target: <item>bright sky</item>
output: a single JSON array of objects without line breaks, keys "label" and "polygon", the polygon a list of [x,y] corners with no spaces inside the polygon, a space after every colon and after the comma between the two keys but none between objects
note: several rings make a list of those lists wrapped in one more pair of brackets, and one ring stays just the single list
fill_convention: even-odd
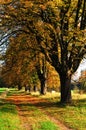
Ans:
[{"label": "bright sky", "polygon": [[82,69],[83,70],[86,70],[86,59],[84,60],[83,60],[79,67],[77,71],[77,74],[74,76],[73,77],[74,80],[77,80],[81,74]]},{"label": "bright sky", "polygon": [[79,66],[79,67],[73,76],[72,75],[72,80],[78,80],[80,75],[81,75],[81,71],[84,70],[86,70],[86,59],[82,61],[82,62]]},{"label": "bright sky", "polygon": [[83,60],[78,69],[78,71],[85,70],[86,70],[86,59],[84,60]]}]

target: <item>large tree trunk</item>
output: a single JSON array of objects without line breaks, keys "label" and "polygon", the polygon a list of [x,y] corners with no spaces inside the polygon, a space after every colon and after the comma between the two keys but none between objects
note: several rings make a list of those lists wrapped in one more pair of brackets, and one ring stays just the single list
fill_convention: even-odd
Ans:
[{"label": "large tree trunk", "polygon": [[70,103],[71,101],[71,76],[66,75],[66,77],[63,73],[63,75],[60,75],[61,89],[61,103]]}]

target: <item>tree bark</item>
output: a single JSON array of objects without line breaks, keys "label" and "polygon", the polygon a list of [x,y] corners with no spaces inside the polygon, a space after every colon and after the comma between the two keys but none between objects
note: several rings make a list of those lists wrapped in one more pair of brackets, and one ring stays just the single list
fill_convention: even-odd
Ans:
[{"label": "tree bark", "polygon": [[[42,59],[38,59],[38,66],[36,66],[37,72],[40,82],[41,86],[40,87],[40,93],[41,95],[45,95],[47,90],[46,88],[47,86],[46,81],[47,77],[47,73],[46,62],[44,55],[43,57],[40,58]],[[40,65],[40,60],[42,63],[42,65]],[[38,58],[39,58],[39,57],[38,56]]]},{"label": "tree bark", "polygon": [[71,95],[71,74],[70,76],[66,75],[62,74],[64,75],[60,75],[61,89],[61,101],[60,99],[61,103],[70,103],[72,98]]},{"label": "tree bark", "polygon": [[37,86],[34,85],[33,90],[35,93],[37,90]]},{"label": "tree bark", "polygon": [[22,87],[19,83],[18,85],[18,90],[21,90],[22,88]]},{"label": "tree bark", "polygon": [[39,80],[41,81],[41,85],[40,94],[45,95],[47,90],[46,87],[46,80],[44,79]]}]

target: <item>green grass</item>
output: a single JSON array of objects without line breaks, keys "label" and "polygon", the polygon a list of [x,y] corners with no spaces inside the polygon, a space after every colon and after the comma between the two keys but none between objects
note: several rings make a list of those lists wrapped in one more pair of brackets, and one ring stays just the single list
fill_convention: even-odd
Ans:
[{"label": "green grass", "polygon": [[0,88],[0,96],[5,90],[6,92],[6,88]]},{"label": "green grass", "polygon": [[5,102],[5,100],[0,100],[0,130],[20,130],[21,129],[20,125],[20,121],[16,108],[17,107],[13,104]]},{"label": "green grass", "polygon": [[[46,99],[47,102],[39,103],[39,106],[43,108],[46,113],[47,113],[56,119],[57,119],[62,122],[67,126],[73,129],[74,130],[86,130],[86,94],[82,94],[81,96],[81,94],[72,92],[73,101],[72,104],[68,105],[63,105],[59,103],[60,98],[60,94],[58,93],[53,93],[55,94],[49,93],[46,94],[48,95],[40,96],[39,97],[39,98],[44,99]],[[33,93],[32,94],[33,96]],[[37,95],[36,96],[37,98]]]},{"label": "green grass", "polygon": [[41,122],[40,123],[40,128],[37,130],[57,130],[57,128],[55,124],[54,124],[50,121],[43,121]]},{"label": "green grass", "polygon": [[6,95],[10,96],[14,95],[18,94],[16,95],[21,95],[23,93],[24,94],[25,93],[24,90],[17,91],[19,90],[16,88],[10,88],[9,91],[10,92]]},{"label": "green grass", "polygon": [[63,120],[69,125],[73,128],[79,130],[86,130],[86,100],[84,99],[85,100],[80,100],[77,102],[78,101],[74,101],[74,103],[70,106],[65,107],[63,110],[64,111]]},{"label": "green grass", "polygon": [[74,130],[86,130],[86,94],[81,94],[83,95],[77,94],[73,94],[73,100],[72,104],[68,105],[62,105],[57,101],[59,101],[59,97],[58,95],[56,99],[55,94],[54,97],[49,98],[46,96],[45,95],[45,99],[48,99],[49,103],[45,103],[44,106],[43,105],[43,104],[41,105],[45,108],[45,111],[50,115],[56,118],[57,119],[58,119],[66,125]]},{"label": "green grass", "polygon": [[[28,103],[25,104],[24,102],[24,104],[20,103],[19,106],[23,112],[23,115],[26,116],[27,120],[27,122],[30,126],[32,129],[33,130],[61,130],[53,123],[55,122],[50,121],[50,119],[40,110],[36,107]],[[5,98],[4,100],[1,100],[0,103],[0,130],[26,130],[23,128],[21,128],[20,120],[18,114],[16,107],[16,105],[10,102],[6,102]],[[10,89],[10,90],[7,95],[8,95],[8,97],[16,94],[17,95],[26,95],[28,94],[24,92],[24,90],[19,91],[16,89]]]},{"label": "green grass", "polygon": [[[29,92],[25,92],[24,88],[20,90],[19,90],[16,88],[9,88],[9,94],[8,92],[7,96],[18,95],[29,95],[30,93]],[[38,96],[38,93],[37,94]]]},{"label": "green grass", "polygon": [[[67,126],[73,129],[74,130],[86,130],[86,94],[82,94],[82,95],[76,93],[72,93],[73,95],[73,102],[69,105],[61,105],[59,102],[59,93],[51,94],[53,93],[46,93],[48,94],[44,96],[40,96],[39,93],[35,95],[35,93],[32,93],[33,98],[35,96],[39,98],[40,99],[44,99],[47,101],[45,102],[41,102],[37,103],[37,106],[34,106],[28,103],[26,104],[19,104],[24,113],[28,120],[27,120],[30,125],[32,129],[33,130],[59,130],[59,128],[53,123],[55,122],[50,121],[49,117],[36,107],[38,106],[49,115],[54,118],[61,121],[62,122]],[[1,102],[0,100],[0,130],[18,130],[22,128],[19,128],[19,118],[16,109],[15,105],[10,103],[6,103],[3,99]],[[25,95],[28,93],[26,93],[22,90],[23,91],[18,91],[15,89],[11,89],[11,90],[8,94],[8,96],[17,94],[18,95]]]}]

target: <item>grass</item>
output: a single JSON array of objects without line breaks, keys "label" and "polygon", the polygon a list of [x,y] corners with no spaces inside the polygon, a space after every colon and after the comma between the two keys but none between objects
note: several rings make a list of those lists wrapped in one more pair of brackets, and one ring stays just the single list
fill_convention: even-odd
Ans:
[{"label": "grass", "polygon": [[20,121],[16,108],[17,107],[13,104],[5,102],[5,100],[0,100],[0,130],[17,130],[21,129],[20,125]]},{"label": "grass", "polygon": [[65,107],[63,110],[65,110],[63,118],[65,122],[73,128],[74,128],[78,130],[86,130],[86,101],[84,98],[82,101],[82,99],[78,101],[74,101],[74,103],[70,106]]},{"label": "grass", "polygon": [[81,94],[83,95],[77,94],[73,94],[73,100],[72,104],[68,105],[64,105],[58,104],[60,103],[56,101],[59,101],[59,97],[58,95],[56,99],[55,94],[53,97],[49,98],[49,100],[48,98],[46,95],[45,98],[46,100],[47,98],[49,101],[50,103],[48,104],[51,104],[51,106],[47,104],[49,103],[44,104],[45,111],[50,115],[56,118],[57,119],[58,119],[66,125],[74,130],[86,130],[86,94]]},{"label": "grass", "polygon": [[[39,96],[39,98],[45,99],[47,100],[46,104],[45,102],[40,104],[39,102],[38,106],[43,107],[44,111],[46,111],[47,114],[48,112],[48,114],[56,119],[57,119],[62,122],[67,126],[70,128],[72,128],[74,130],[86,130],[86,94],[81,94],[72,92],[73,102],[69,105],[63,105],[59,103],[60,95],[59,93],[53,93],[55,94],[49,93],[46,94],[48,95]],[[32,93],[32,95],[36,95],[34,94]]]},{"label": "grass", "polygon": [[5,90],[6,92],[6,88],[0,88],[0,96]]},{"label": "grass", "polygon": [[49,121],[44,121],[40,122],[40,128],[37,130],[57,130],[57,129],[56,125]]},{"label": "grass", "polygon": [[24,95],[24,90],[17,91],[19,90],[16,88],[11,88],[8,90],[10,90],[8,94],[6,95],[10,96],[14,95],[18,94],[16,95],[21,95],[23,93]]},{"label": "grass", "polygon": [[[49,117],[36,107],[38,106],[42,109],[52,117],[59,120],[65,124],[65,125],[74,130],[86,130],[86,94],[82,94],[82,95],[76,93],[72,93],[73,98],[73,102],[69,105],[63,105],[59,104],[59,93],[53,93],[55,94],[49,93],[46,94],[48,95],[40,96],[39,93],[32,93],[33,98],[35,96],[39,98],[40,99],[44,99],[47,101],[45,102],[40,102],[35,105],[37,106],[34,106],[28,103],[19,104],[24,113],[27,118],[28,122],[33,130],[59,130],[59,128],[51,121],[50,121]],[[16,130],[23,129],[19,128],[20,124],[18,114],[16,110],[15,104],[7,103],[3,100],[1,101],[0,102],[0,130]],[[22,90],[23,91],[18,91],[15,89],[16,90],[11,89],[11,90],[8,94],[8,96],[17,94],[18,95],[25,95],[28,93],[26,93]]]},{"label": "grass", "polygon": [[[42,112],[36,107],[28,103],[24,103],[24,102],[17,105],[21,108],[21,109],[23,112],[23,116],[26,117],[27,121],[27,122],[30,126],[32,130],[61,130],[53,123],[55,122],[50,121],[50,119]],[[12,103],[5,100],[6,99],[1,99],[0,102],[0,130],[27,130],[23,128],[21,128],[21,126],[20,121],[16,107],[16,105]],[[26,95],[28,94],[23,91],[24,90],[20,91],[17,91],[17,89],[10,89],[10,90],[7,95],[8,95],[8,97],[16,94],[17,95]]]}]

